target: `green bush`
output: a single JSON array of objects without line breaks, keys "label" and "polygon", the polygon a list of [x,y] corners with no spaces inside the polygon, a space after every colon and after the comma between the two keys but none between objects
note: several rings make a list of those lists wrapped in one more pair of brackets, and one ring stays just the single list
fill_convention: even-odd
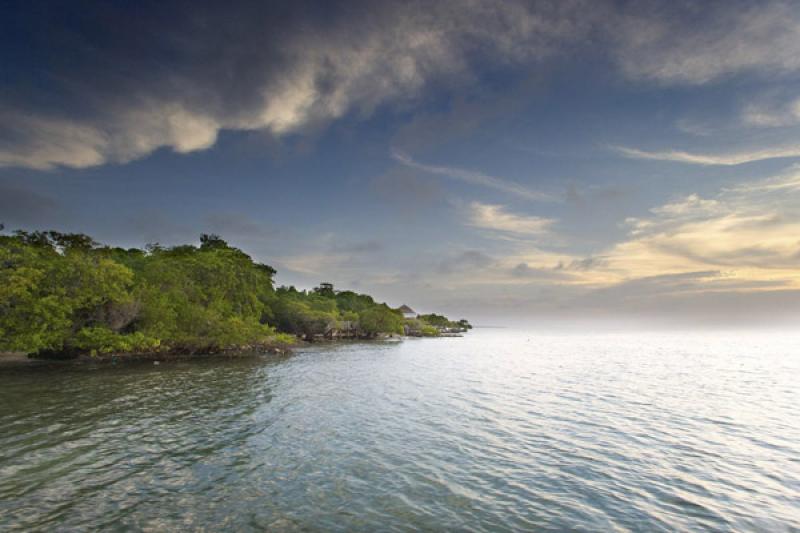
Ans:
[{"label": "green bush", "polygon": [[434,326],[428,325],[423,325],[420,330],[421,335],[427,337],[436,337],[440,336],[440,330]]},{"label": "green bush", "polygon": [[146,250],[114,248],[99,245],[86,235],[51,232],[17,232],[13,235],[0,235],[0,351],[23,351],[56,356],[154,351],[214,351],[255,345],[288,344],[297,336],[331,335],[344,331],[348,335],[372,337],[382,333],[403,333],[402,314],[364,294],[323,288],[309,292],[288,288],[273,289],[274,268],[254,262],[248,255],[214,235],[201,235],[200,246],[185,245],[168,248],[150,244]]},{"label": "green bush", "polygon": [[403,334],[403,319],[401,314],[385,305],[370,307],[359,314],[359,327],[362,332],[369,336],[373,336],[379,333],[386,333]]},{"label": "green bush", "polygon": [[120,352],[125,353],[133,352],[137,353],[154,351],[160,347],[160,340],[149,337],[140,332],[125,334],[120,334],[103,327],[91,327],[81,329],[76,335],[73,343],[75,347],[94,355]]}]

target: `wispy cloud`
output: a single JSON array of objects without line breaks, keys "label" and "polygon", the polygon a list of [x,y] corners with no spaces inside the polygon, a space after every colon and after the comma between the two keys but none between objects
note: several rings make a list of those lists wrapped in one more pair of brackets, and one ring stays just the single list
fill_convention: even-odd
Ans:
[{"label": "wispy cloud", "polygon": [[771,159],[800,157],[800,144],[772,148],[748,150],[721,154],[705,154],[674,150],[660,151],[647,151],[634,148],[618,146],[612,148],[628,158],[678,162],[682,163],[709,166],[717,165],[722,166],[732,166],[759,161]]},{"label": "wispy cloud", "polygon": [[[796,290],[800,284],[800,170],[796,168],[783,175],[743,183],[737,186],[723,189],[707,198],[693,193],[651,208],[647,216],[627,219],[628,234],[616,243],[598,250],[596,255],[584,257],[555,254],[532,246],[524,253],[498,258],[497,265],[509,269],[511,283],[516,278],[539,278],[549,271],[563,276],[550,282],[555,291],[567,286],[616,291],[617,286],[627,298],[646,297],[657,284],[659,295],[698,294],[710,292]],[[477,206],[476,213],[485,213],[486,225],[498,229],[520,228],[539,229],[538,223],[529,224],[490,206]]]},{"label": "wispy cloud", "polygon": [[687,4],[680,2],[666,2],[656,8],[652,2],[645,2],[628,9],[628,13],[617,21],[615,37],[618,43],[616,57],[622,69],[629,77],[653,80],[663,83],[702,84],[713,82],[723,77],[743,72],[778,74],[797,72],[800,68],[800,17],[793,2],[774,1],[754,3],[705,2],[702,9],[686,9]]},{"label": "wispy cloud", "polygon": [[543,192],[528,188],[520,184],[500,178],[475,171],[453,167],[428,165],[418,162],[405,153],[395,150],[391,152],[393,159],[408,167],[423,171],[432,174],[437,175],[471,184],[494,189],[528,200],[549,202],[558,201],[555,197]]},{"label": "wispy cloud", "polygon": [[761,281],[784,279],[800,283],[798,271],[800,247],[800,213],[797,208],[798,203],[797,174],[755,182],[724,190],[710,199],[693,194],[652,209],[651,216],[627,220],[632,232],[627,240],[616,245],[605,253],[610,265],[630,277],[654,276],[668,273],[714,269],[724,269],[731,278]]},{"label": "wispy cloud", "polygon": [[532,216],[521,215],[509,212],[505,206],[472,202],[469,207],[470,212],[469,219],[469,224],[479,228],[525,235],[541,236],[550,234],[551,228],[555,221],[554,219]]},{"label": "wispy cloud", "polygon": [[752,102],[744,107],[741,117],[744,124],[757,127],[781,127],[792,126],[800,124],[800,98],[795,98],[785,101],[768,101]]}]

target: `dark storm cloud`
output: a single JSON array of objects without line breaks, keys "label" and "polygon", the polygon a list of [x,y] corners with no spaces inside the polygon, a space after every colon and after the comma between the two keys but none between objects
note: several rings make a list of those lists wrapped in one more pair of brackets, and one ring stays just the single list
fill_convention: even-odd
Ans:
[{"label": "dark storm cloud", "polygon": [[532,6],[494,1],[479,2],[353,2],[341,4],[303,2],[263,3],[105,3],[30,7],[20,3],[7,8],[5,27],[15,29],[1,58],[11,67],[1,90],[0,114],[7,128],[0,151],[0,165],[45,169],[57,165],[84,167],[110,162],[126,162],[166,145],[180,153],[211,147],[221,129],[265,130],[277,135],[293,132],[355,112],[365,116],[382,103],[411,99],[433,79],[442,84],[469,79],[473,64],[484,56],[515,62],[543,57],[555,52],[558,41],[577,33],[573,2],[539,2]]},{"label": "dark storm cloud", "polygon": [[[0,58],[5,70],[0,87],[0,165],[45,169],[60,165],[79,168],[140,158],[163,146],[183,153],[212,147],[220,130],[262,130],[281,136],[352,114],[367,116],[379,105],[412,103],[423,91],[480,85],[481,69],[516,66],[530,73],[543,60],[589,44],[631,79],[669,83],[703,84],[739,70],[790,73],[800,70],[797,11],[789,3],[705,2],[702,10],[689,3],[644,2],[635,4],[579,0],[449,0],[398,2],[167,2],[5,3],[2,15]],[[473,129],[476,117],[515,107],[513,98],[496,109],[468,113],[446,128]]]}]

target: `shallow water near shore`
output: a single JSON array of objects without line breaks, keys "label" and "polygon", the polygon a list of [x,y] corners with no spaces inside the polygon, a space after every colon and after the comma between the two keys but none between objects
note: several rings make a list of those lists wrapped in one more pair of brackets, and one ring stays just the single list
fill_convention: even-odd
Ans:
[{"label": "shallow water near shore", "polygon": [[332,345],[307,348],[290,357],[108,365],[58,366],[0,370],[0,530],[102,529],[107,530],[405,530],[410,529],[652,531],[699,530],[790,531],[800,529],[800,336],[775,334],[636,334],[556,335],[514,330],[477,330],[462,337]]}]

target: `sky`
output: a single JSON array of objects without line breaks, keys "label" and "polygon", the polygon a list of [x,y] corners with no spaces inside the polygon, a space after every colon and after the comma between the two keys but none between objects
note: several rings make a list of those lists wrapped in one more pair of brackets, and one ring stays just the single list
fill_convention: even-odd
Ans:
[{"label": "sky", "polygon": [[4,2],[0,10],[0,221],[9,229],[51,229],[88,233],[101,242],[124,246],[197,242],[201,233],[213,232],[278,270],[276,283],[311,288],[323,280],[422,312],[436,311],[486,324],[595,320],[700,324],[794,324],[800,317],[800,1],[551,1],[484,0],[295,2]]}]

